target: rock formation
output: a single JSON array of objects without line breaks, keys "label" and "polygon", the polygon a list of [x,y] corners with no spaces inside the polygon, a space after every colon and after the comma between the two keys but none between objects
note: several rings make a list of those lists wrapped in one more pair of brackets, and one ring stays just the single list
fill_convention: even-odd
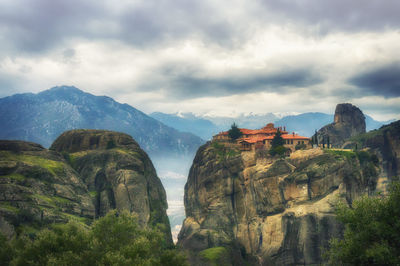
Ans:
[{"label": "rock formation", "polygon": [[[365,151],[358,153],[350,151],[324,151],[320,149],[303,150],[294,152],[287,159],[256,158],[257,154],[253,152],[237,152],[209,143],[199,149],[192,166],[185,189],[185,205],[186,217],[178,239],[178,245],[187,251],[193,264],[222,263],[222,260],[231,265],[242,265],[246,263],[253,265],[310,265],[323,263],[322,253],[331,237],[340,235],[343,229],[335,219],[333,205],[340,198],[351,204],[352,200],[360,195],[374,191],[378,174],[378,170],[376,157]],[[215,255],[218,250],[221,258]],[[206,260],[213,257],[214,261]],[[359,160],[360,155],[365,159]]]},{"label": "rock formation", "polygon": [[65,222],[72,219],[81,222],[88,222],[95,216],[95,210],[94,205],[85,185],[75,171],[66,163],[61,155],[55,152],[47,150],[38,144],[20,141],[0,141],[0,230],[9,237],[18,232],[31,233],[43,226],[54,222],[58,223]]},{"label": "rock formation", "polygon": [[368,148],[376,154],[377,154],[382,165],[378,184],[384,187],[379,188],[383,191],[385,190],[386,183],[396,179],[400,176],[400,120],[384,126],[379,129],[362,134],[356,136],[347,141],[344,145],[345,148],[358,149]]},{"label": "rock formation", "polygon": [[74,130],[63,133],[48,150],[37,144],[19,141],[0,141],[0,230],[11,236],[15,230],[26,231],[39,229],[44,225],[51,222],[66,222],[72,219],[81,222],[90,223],[93,218],[105,215],[111,209],[128,210],[138,215],[139,222],[144,226],[154,226],[158,224],[163,224],[167,242],[172,245],[172,241],[168,218],[166,214],[167,205],[165,191],[148,156],[130,136],[122,133],[100,130]]},{"label": "rock formation", "polygon": [[321,145],[323,143],[327,144],[328,140],[333,147],[341,147],[344,143],[349,138],[357,135],[366,132],[365,116],[359,108],[351,104],[347,103],[337,104],[334,117],[334,122],[321,128],[317,133],[318,141]]},{"label": "rock formation", "polygon": [[96,209],[96,216],[103,216],[110,210],[115,208],[119,210],[125,209],[138,214],[139,221],[143,224],[155,225],[159,223],[164,224],[166,234],[169,234],[168,239],[172,244],[168,217],[166,214],[167,204],[165,191],[148,156],[130,136],[122,133],[100,130],[73,130],[65,132],[55,140],[50,149],[61,153],[68,154],[71,165],[80,175],[89,190],[89,193],[93,196]]}]

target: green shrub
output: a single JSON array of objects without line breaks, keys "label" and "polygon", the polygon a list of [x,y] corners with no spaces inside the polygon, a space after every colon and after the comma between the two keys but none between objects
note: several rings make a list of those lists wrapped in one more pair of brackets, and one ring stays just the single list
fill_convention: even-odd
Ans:
[{"label": "green shrub", "polygon": [[388,196],[379,195],[375,197],[363,197],[353,202],[352,207],[348,207],[345,203],[339,203],[337,210],[337,217],[345,226],[345,230],[343,239],[339,239],[335,238],[330,241],[331,248],[326,255],[329,260],[329,265],[400,265],[400,183],[396,182],[391,185]]},{"label": "green shrub", "polygon": [[36,237],[32,240],[24,236],[9,242],[5,241],[4,237],[0,237],[0,253],[1,265],[186,265],[186,258],[174,249],[168,249],[163,235],[158,229],[144,229],[139,226],[136,218],[127,212],[119,213],[115,211],[111,211],[106,216],[99,219],[93,223],[91,227],[85,226],[79,223],[71,222],[64,224],[53,225],[51,229],[45,229],[39,232]]},{"label": "green shrub", "polygon": [[299,143],[295,146],[295,150],[302,150],[306,148],[306,144],[303,143]]},{"label": "green shrub", "polygon": [[269,150],[270,155],[274,156],[276,155],[281,156],[281,157],[285,155],[287,151],[287,150],[288,149],[283,146],[274,146],[276,147],[271,147],[270,152]]}]

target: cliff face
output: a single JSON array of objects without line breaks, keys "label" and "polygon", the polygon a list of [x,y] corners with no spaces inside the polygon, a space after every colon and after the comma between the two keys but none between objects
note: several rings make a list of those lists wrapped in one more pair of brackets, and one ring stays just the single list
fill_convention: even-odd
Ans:
[{"label": "cliff face", "polygon": [[19,141],[0,141],[0,230],[10,235],[14,233],[13,229],[22,230],[23,226],[38,229],[50,222],[64,222],[73,219],[83,222],[90,223],[93,218],[105,215],[110,209],[126,210],[138,214],[139,222],[144,226],[153,226],[160,223],[164,225],[165,236],[168,242],[172,244],[169,222],[166,214],[167,204],[165,192],[163,187],[148,156],[130,136],[122,133],[99,130],[74,130],[63,133],[48,150],[37,144]]},{"label": "cliff face", "polygon": [[331,143],[333,147],[341,147],[344,143],[349,138],[366,132],[365,116],[360,109],[353,105],[348,103],[338,104],[336,107],[333,123],[325,126],[319,130],[317,134],[319,144],[323,143],[327,144],[327,139],[329,138],[330,145]]},{"label": "cliff face", "polygon": [[377,154],[379,158],[382,163],[382,167],[381,178],[384,180],[392,180],[400,177],[400,121],[396,121],[388,125],[382,126],[380,129],[371,131],[367,133],[356,136],[351,139],[345,143],[345,146],[349,148],[369,148]]},{"label": "cliff face", "polygon": [[68,154],[68,159],[74,169],[78,172],[88,189],[94,200],[96,216],[102,216],[112,209],[116,209],[121,210],[125,209],[138,214],[139,221],[143,224],[155,225],[160,223],[165,225],[165,232],[168,236],[168,241],[172,243],[168,218],[166,214],[167,204],[165,191],[148,156],[130,136],[122,133],[99,130],[74,130],[63,133],[53,144],[50,149],[61,153]]},{"label": "cliff face", "polygon": [[85,185],[77,174],[64,160],[60,154],[45,149],[40,145],[33,143],[18,141],[0,141],[0,230],[9,237],[18,232],[32,233],[41,227],[53,222],[58,223],[66,222],[69,220],[75,220],[81,222],[87,222],[94,217],[95,213],[94,205]]},{"label": "cliff face", "polygon": [[[342,229],[334,218],[333,205],[339,196],[351,204],[353,199],[364,193],[368,193],[374,190],[378,176],[375,157],[366,152],[359,153],[339,151],[325,152],[319,149],[296,151],[288,159],[257,159],[254,152],[237,152],[211,144],[206,144],[199,149],[192,166],[185,189],[185,202],[186,218],[179,236],[178,245],[189,251],[193,264],[205,264],[208,253],[215,252],[215,247],[223,247],[228,255],[223,258],[227,264],[240,265],[246,261],[256,265],[278,265],[317,264],[322,262],[322,248],[326,248],[331,237],[340,235]],[[359,161],[360,155],[367,159]]]}]

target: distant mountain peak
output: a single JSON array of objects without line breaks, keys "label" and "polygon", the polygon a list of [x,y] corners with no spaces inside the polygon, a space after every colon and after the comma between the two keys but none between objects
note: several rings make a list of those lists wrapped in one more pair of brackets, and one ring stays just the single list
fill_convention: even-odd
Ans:
[{"label": "distant mountain peak", "polygon": [[72,92],[79,93],[85,93],[85,92],[74,86],[62,85],[60,86],[56,86],[51,88],[47,90],[45,90],[39,93],[39,94],[44,93],[56,93],[63,92],[74,93]]},{"label": "distant mountain peak", "polygon": [[60,85],[62,86],[56,86],[49,89],[51,91],[64,90],[68,90],[83,91],[74,86],[64,85]]},{"label": "distant mountain peak", "polygon": [[123,132],[130,135],[148,152],[152,154],[172,154],[180,156],[192,155],[203,142],[201,138],[189,133],[180,132],[163,124],[131,106],[122,104],[107,96],[98,96],[82,91],[76,87],[63,85],[54,87],[36,94],[22,94],[1,98],[0,113],[0,139],[17,139],[37,142],[48,147],[58,135],[67,130],[84,128],[89,129],[104,129]]}]

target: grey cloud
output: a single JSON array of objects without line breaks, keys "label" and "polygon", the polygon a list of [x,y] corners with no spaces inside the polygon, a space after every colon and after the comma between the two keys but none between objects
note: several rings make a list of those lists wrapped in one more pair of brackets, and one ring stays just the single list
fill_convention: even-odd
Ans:
[{"label": "grey cloud", "polygon": [[384,30],[388,28],[397,29],[400,25],[400,17],[398,13],[400,9],[400,1],[396,0],[340,0],[330,1],[326,0],[322,1],[308,0],[293,1],[291,0],[260,0],[261,5],[265,7],[264,11],[270,14],[276,20],[286,21],[298,23],[301,22],[309,26],[318,28],[322,33],[326,33],[335,30],[355,31],[364,30],[370,30],[377,31]]},{"label": "grey cloud", "polygon": [[[154,45],[162,45],[166,41],[176,41],[181,38],[190,37],[199,38],[224,45],[230,43],[241,34],[236,34],[241,27],[230,23],[214,9],[200,0],[185,1],[181,0],[173,1],[165,1],[147,0],[130,7],[122,8],[122,12],[112,12],[107,6],[106,2],[90,0],[86,1],[74,0],[40,0],[34,1],[27,0],[23,1],[6,1],[0,4],[0,35],[7,36],[0,39],[3,43],[8,43],[11,48],[16,47],[18,51],[33,52],[37,53],[45,51],[74,38],[97,39],[117,39],[136,46],[146,47]],[[118,5],[118,2],[109,1],[108,4]]]},{"label": "grey cloud", "polygon": [[[149,0],[138,2],[131,6],[123,7],[124,3],[112,1],[76,0],[23,0],[19,1],[11,0],[0,1],[0,39],[3,48],[15,49],[19,52],[43,52],[63,44],[74,38],[95,39],[116,39],[141,48],[151,48],[156,45],[162,46],[167,42],[178,42],[182,39],[189,38],[199,38],[209,45],[215,44],[230,48],[239,46],[245,42],[251,34],[256,33],[255,28],[263,28],[273,23],[281,25],[288,22],[296,25],[315,26],[327,32],[333,29],[356,30],[381,30],[392,27],[397,29],[400,25],[400,17],[397,13],[400,8],[400,2],[396,0],[339,0],[335,1],[323,0],[318,1],[310,0],[294,1],[290,0],[278,0],[259,1],[264,8],[253,9],[252,5],[235,6],[243,12],[228,13],[229,5],[235,5],[237,2],[229,2],[224,10],[223,5],[217,6],[214,1],[194,0],[176,0],[172,1],[162,0]],[[121,12],[110,9],[110,5],[121,5]]]},{"label": "grey cloud", "polygon": [[90,37],[91,33],[87,31],[86,27],[90,22],[101,18],[102,10],[99,9],[96,1],[87,1],[71,0],[67,1],[57,0],[38,0],[36,1],[5,1],[0,4],[0,28],[4,33],[1,35],[8,37],[2,40],[6,43],[11,43],[11,47],[15,47],[20,52],[39,52],[44,51],[62,42],[69,37],[83,36]]},{"label": "grey cloud", "polygon": [[363,94],[372,95],[376,95],[383,96],[387,98],[400,97],[400,62],[398,62],[371,69],[360,73],[349,79],[349,83],[358,87],[361,89]]},{"label": "grey cloud", "polygon": [[[273,72],[259,71],[257,72],[244,70],[240,72],[232,72],[216,77],[203,72],[194,66],[169,66],[164,67],[157,75],[153,73],[151,79],[146,79],[145,84],[143,84],[142,89],[147,91],[162,88],[167,89],[168,94],[176,98],[187,99],[203,97],[216,97],[241,94],[259,92],[273,92],[281,94],[289,93],[297,89],[315,85],[323,82],[323,78],[315,73],[311,69],[305,68],[283,69],[281,71]],[[168,79],[162,78],[158,79],[154,76],[168,77]]]}]

